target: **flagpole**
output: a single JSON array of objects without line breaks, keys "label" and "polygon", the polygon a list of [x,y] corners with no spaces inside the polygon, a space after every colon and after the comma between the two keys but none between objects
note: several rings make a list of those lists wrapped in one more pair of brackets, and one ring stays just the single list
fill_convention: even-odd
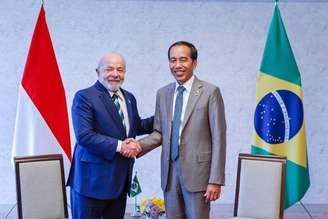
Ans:
[{"label": "flagpole", "polygon": [[137,196],[135,196],[135,201],[134,212],[134,216],[137,217],[138,216],[137,213]]},{"label": "flagpole", "polygon": [[301,201],[299,201],[299,202],[306,212],[311,219],[314,219],[310,212],[309,211]]},{"label": "flagpole", "polygon": [[16,207],[17,203],[15,203],[12,207],[4,218],[5,219],[7,219],[10,215],[13,209]]},{"label": "flagpole", "polygon": [[[131,216],[133,216],[133,218],[140,218],[141,216],[141,215],[137,210],[137,195],[134,196],[135,200],[134,211]],[[133,177],[137,177],[137,171],[135,171],[135,176]]]},{"label": "flagpole", "polygon": [[[134,216],[138,215],[137,214],[137,194],[135,197],[135,201],[134,212]],[[137,176],[137,171],[135,171],[135,176]]]}]

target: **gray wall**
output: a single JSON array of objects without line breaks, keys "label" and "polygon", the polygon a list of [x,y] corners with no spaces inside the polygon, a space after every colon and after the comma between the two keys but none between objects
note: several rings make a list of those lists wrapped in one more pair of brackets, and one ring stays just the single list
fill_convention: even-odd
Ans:
[{"label": "gray wall", "polygon": [[[174,80],[169,72],[166,54],[168,46],[173,42],[181,39],[191,41],[199,48],[199,66],[196,74],[201,78],[212,82],[221,88],[225,102],[228,127],[227,172],[227,184],[224,188],[222,198],[217,203],[233,203],[237,157],[239,152],[248,152],[250,148],[255,90],[256,75],[262,55],[268,27],[273,11],[273,1],[241,1],[237,2],[223,1],[136,1],[82,0],[78,1],[48,0],[45,6],[47,19],[64,85],[69,109],[75,92],[94,83],[96,79],[95,68],[100,56],[106,52],[114,50],[125,55],[127,62],[127,76],[124,87],[134,93],[138,100],[139,110],[143,116],[151,115],[154,111],[155,93],[158,88]],[[304,199],[304,203],[327,203],[328,199],[328,148],[327,134],[328,130],[328,100],[325,96],[328,92],[328,65],[327,61],[328,45],[328,2],[311,3],[305,2],[281,1],[280,7],[289,37],[302,75],[304,96],[304,102],[311,181],[311,187]],[[21,79],[41,0],[1,0],[0,12],[0,128],[0,203],[15,203],[15,184],[13,170],[10,163],[11,146],[14,127],[18,85]],[[137,161],[136,165],[143,190],[141,197],[161,196],[159,173],[159,163],[160,149]]]}]

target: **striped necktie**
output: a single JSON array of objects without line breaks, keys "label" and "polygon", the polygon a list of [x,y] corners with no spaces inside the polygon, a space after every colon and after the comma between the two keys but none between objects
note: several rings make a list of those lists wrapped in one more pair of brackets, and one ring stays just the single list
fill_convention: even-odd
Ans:
[{"label": "striped necktie", "polygon": [[112,96],[112,99],[117,109],[123,125],[123,126],[126,131],[126,125],[124,121],[124,114],[122,110],[121,106],[119,102],[119,97],[115,92]]}]

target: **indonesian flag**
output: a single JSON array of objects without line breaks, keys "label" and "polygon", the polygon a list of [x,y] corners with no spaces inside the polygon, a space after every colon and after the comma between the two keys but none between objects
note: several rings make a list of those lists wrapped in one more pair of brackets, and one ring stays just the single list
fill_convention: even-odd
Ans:
[{"label": "indonesian flag", "polygon": [[64,89],[56,59],[46,21],[44,9],[42,5],[41,7],[37,22],[33,35],[26,63],[22,80],[19,88],[17,110],[13,142],[12,157],[17,156],[22,156],[48,154],[52,154],[56,153],[63,154],[65,169],[65,173],[68,173],[71,157],[71,150],[69,125],[66,101]]}]

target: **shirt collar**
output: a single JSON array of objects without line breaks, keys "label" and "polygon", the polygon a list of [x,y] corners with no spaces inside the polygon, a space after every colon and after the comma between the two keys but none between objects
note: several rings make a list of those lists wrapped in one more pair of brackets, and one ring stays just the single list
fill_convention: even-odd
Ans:
[{"label": "shirt collar", "polygon": [[[186,91],[190,93],[191,91],[192,86],[195,76],[193,75],[190,79],[183,84],[180,85],[182,85],[185,87]],[[177,92],[177,88],[180,84],[178,82],[176,82],[175,92]]]},{"label": "shirt collar", "polygon": [[[106,88],[107,87],[103,85],[109,93],[111,97],[112,98],[115,93],[122,101],[124,100],[124,96],[121,90],[122,89],[118,89],[118,91],[114,92]],[[98,81],[102,84],[102,83],[99,79]]]},{"label": "shirt collar", "polygon": [[122,91],[119,89],[119,90],[115,92],[108,90],[109,93],[112,98],[115,93],[123,102],[124,99]]}]

